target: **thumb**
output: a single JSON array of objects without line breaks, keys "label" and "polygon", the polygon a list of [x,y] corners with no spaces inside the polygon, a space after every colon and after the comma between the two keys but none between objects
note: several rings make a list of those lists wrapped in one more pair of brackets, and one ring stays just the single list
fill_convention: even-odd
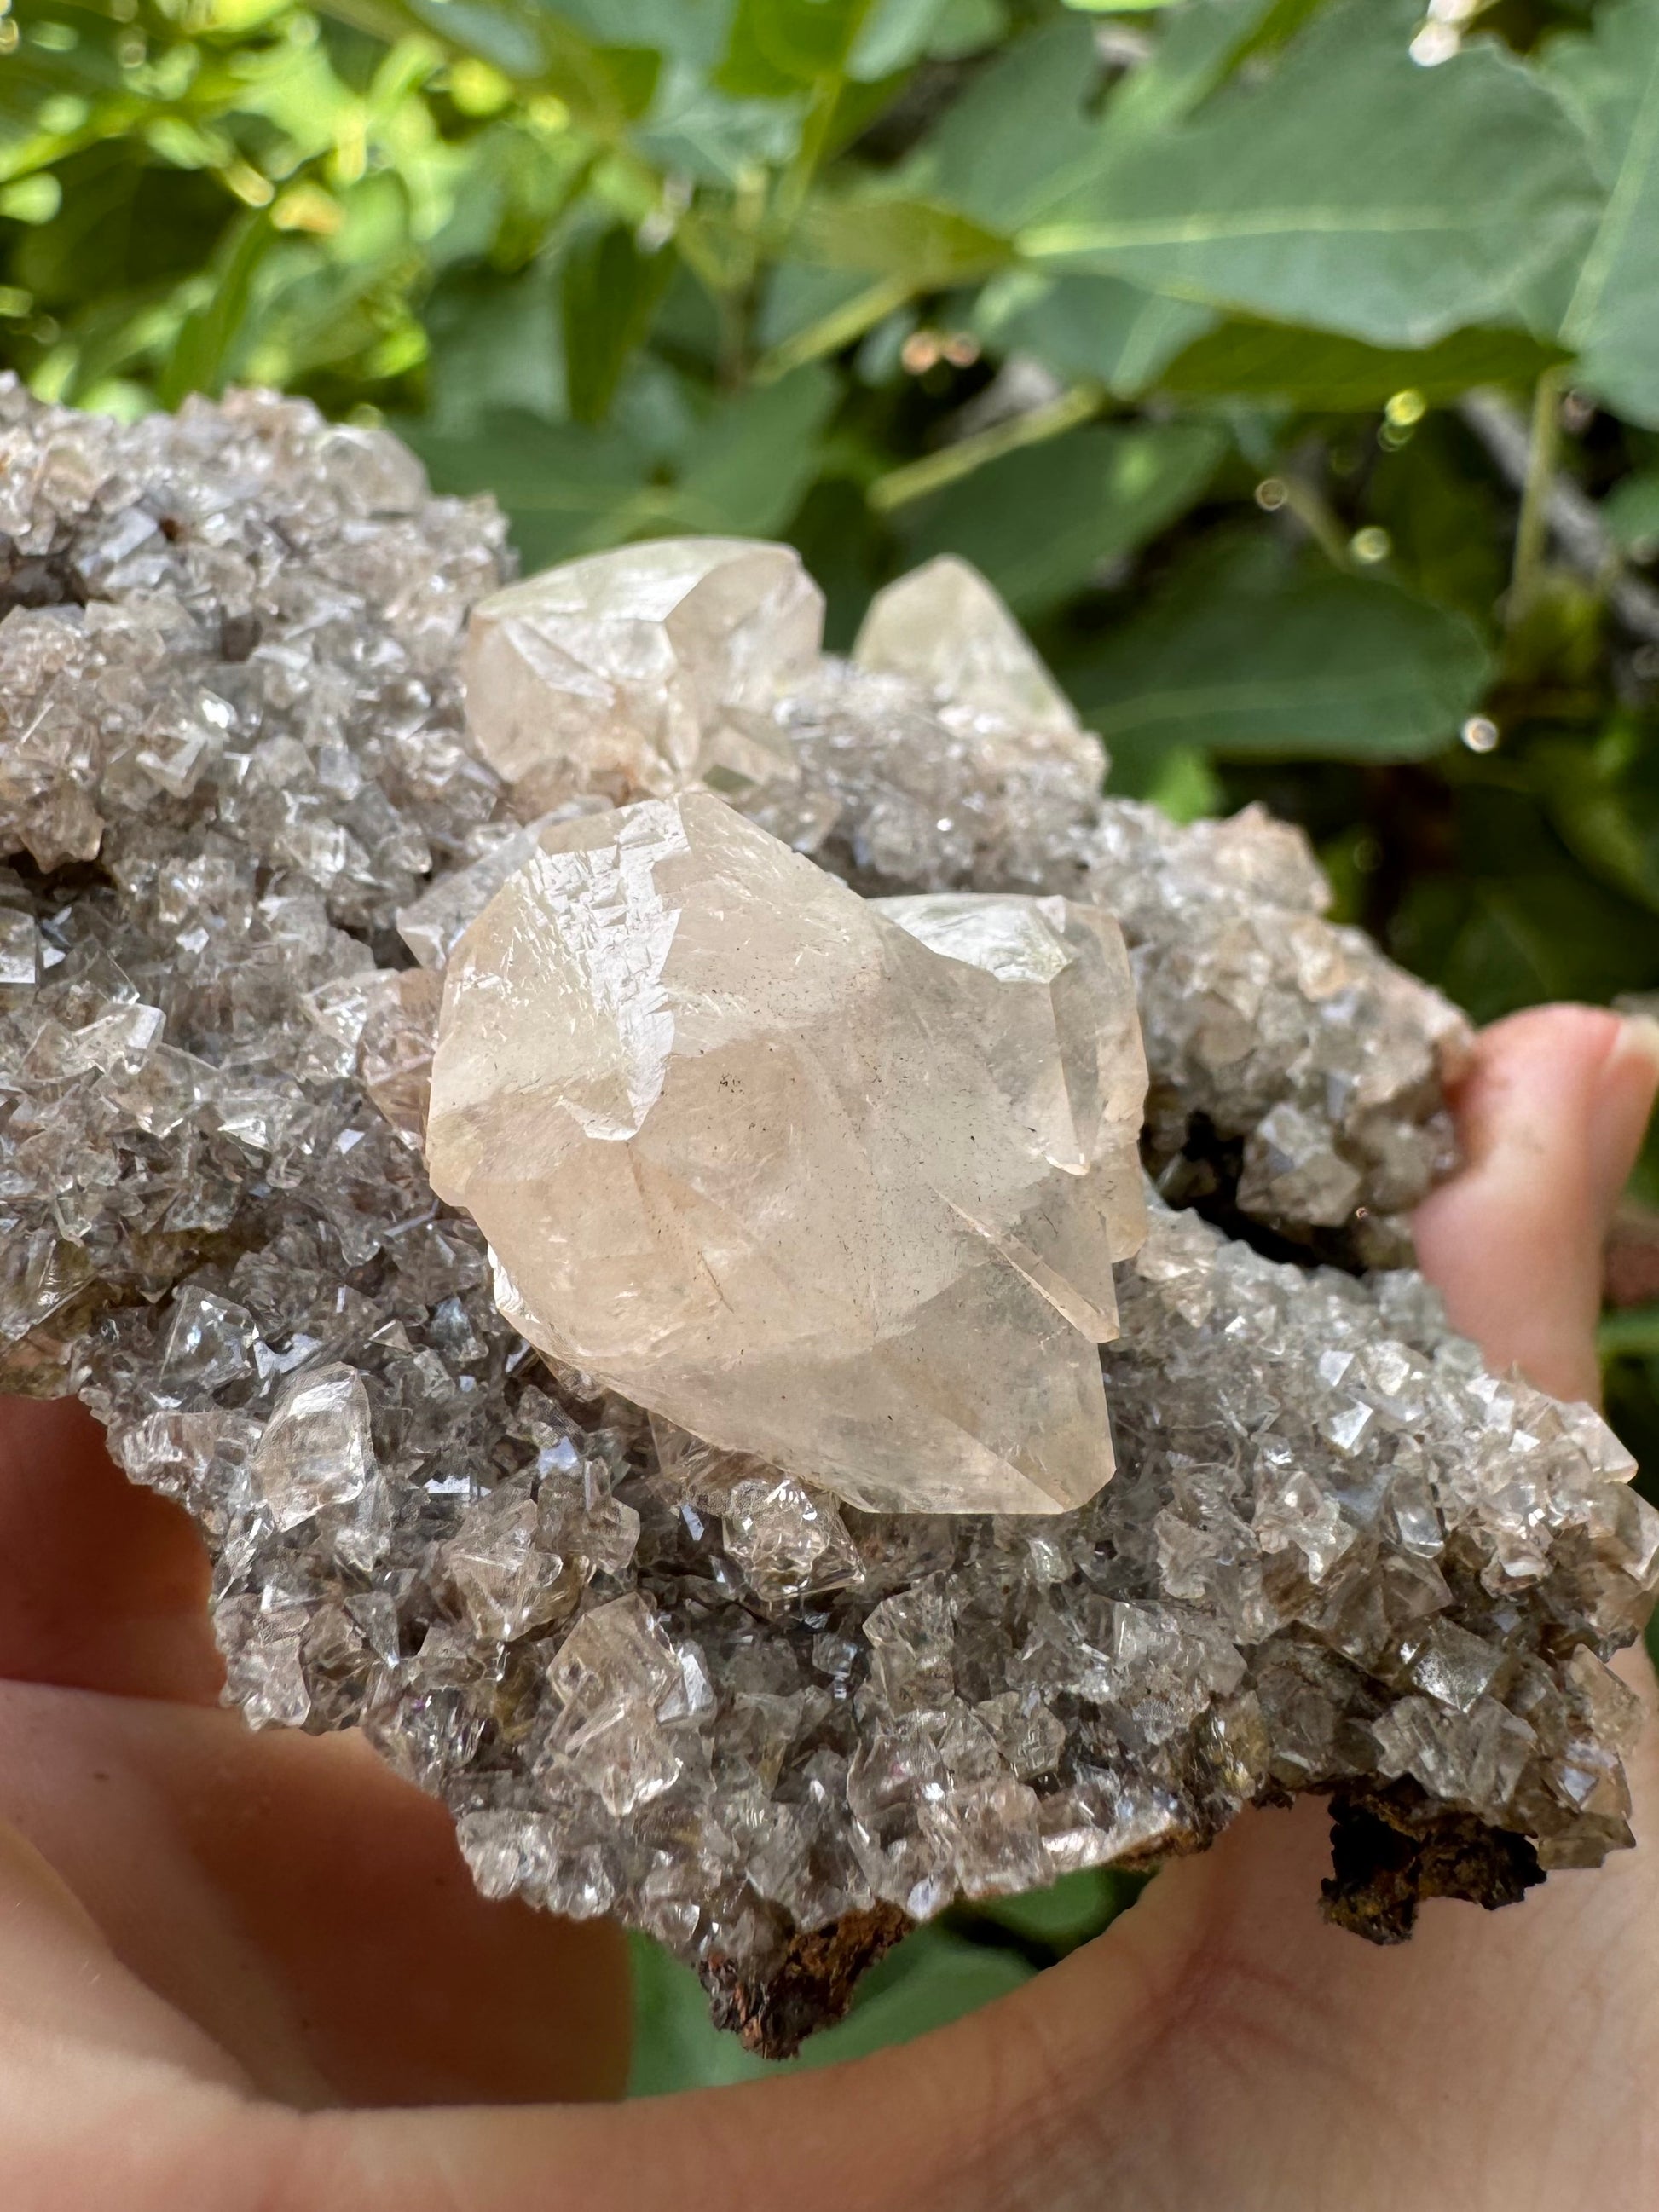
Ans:
[{"label": "thumb", "polygon": [[1517,1365],[1533,1383],[1562,1398],[1595,1401],[1600,1393],[1594,1334],[1601,1293],[1602,1247],[1612,1215],[1641,1145],[1659,1076],[1659,1024],[1582,1006],[1552,1006],[1520,1012],[1484,1032],[1453,1100],[1467,1164],[1418,1209],[1414,1224],[1422,1271],[1442,1291],[1454,1326],[1477,1341],[1495,1369]]}]

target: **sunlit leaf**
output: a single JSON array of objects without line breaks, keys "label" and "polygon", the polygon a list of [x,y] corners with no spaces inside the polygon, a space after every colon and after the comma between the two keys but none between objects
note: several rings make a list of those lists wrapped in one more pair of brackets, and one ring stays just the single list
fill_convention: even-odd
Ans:
[{"label": "sunlit leaf", "polygon": [[1162,290],[1390,345],[1429,343],[1463,325],[1510,317],[1527,283],[1582,242],[1599,202],[1579,130],[1536,77],[1488,40],[1432,70],[1418,67],[1407,52],[1417,0],[1348,0],[1316,18],[1261,83],[1234,82],[1189,122],[1134,139],[1118,155],[1104,131],[1094,173],[1060,196],[1019,234],[1021,250],[1037,264],[1114,274]]}]

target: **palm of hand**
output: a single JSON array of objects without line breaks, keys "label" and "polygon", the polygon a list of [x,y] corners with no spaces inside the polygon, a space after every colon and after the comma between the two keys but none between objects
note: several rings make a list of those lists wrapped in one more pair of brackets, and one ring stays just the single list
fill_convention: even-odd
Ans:
[{"label": "palm of hand", "polygon": [[[173,1510],[123,1486],[71,1408],[11,1406],[0,1446],[0,2203],[21,2212],[531,2212],[531,2208],[1276,2208],[1632,2206],[1650,2203],[1659,2066],[1659,1741],[1652,1729],[1632,1771],[1639,1849],[1595,1875],[1555,1879],[1516,1913],[1431,1905],[1409,1948],[1377,1953],[1322,1923],[1312,1906],[1327,1852],[1321,1809],[1247,1816],[1208,1856],[1170,1868],[1109,1935],[1008,1999],[903,2050],[824,2073],[617,2109],[537,2101],[612,2096],[626,2066],[626,1966],[614,1930],[568,1926],[475,1896],[444,1816],[350,1741],[253,1735],[218,1709],[199,1552]],[[1472,1167],[1428,1204],[1419,1225],[1425,1263],[1469,1332],[1564,1395],[1594,1391],[1591,1332],[1601,1232],[1650,1104],[1655,1065],[1610,1017],[1553,1009],[1492,1031],[1461,1104]]]}]

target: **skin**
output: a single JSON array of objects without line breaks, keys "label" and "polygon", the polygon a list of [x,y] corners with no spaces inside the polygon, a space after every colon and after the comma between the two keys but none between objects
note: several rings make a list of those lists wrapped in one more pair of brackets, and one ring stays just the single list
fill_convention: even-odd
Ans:
[{"label": "skin", "polygon": [[[1659,2204],[1659,1726],[1631,1763],[1639,1847],[1594,1874],[1565,1874],[1503,1914],[1431,1902],[1410,1946],[1381,1952],[1323,1924],[1315,1907],[1327,1843],[1321,1808],[1246,1814],[1207,1856],[1171,1866],[1109,1934],[1014,1995],[902,2050],[811,2075],[617,2107],[626,2063],[626,1980],[619,1938],[477,1898],[442,1814],[352,1741],[252,1733],[216,1705],[218,1669],[204,1611],[206,1566],[182,1516],[118,1479],[75,1408],[9,1403],[0,1422],[0,2205],[27,2212],[745,2212],[787,2202],[792,2212],[1159,2212],[1206,2205],[1233,2212],[1499,2212],[1583,2203],[1609,2212]],[[1561,1395],[1592,1395],[1600,1243],[1654,1100],[1659,1033],[1590,1009],[1556,1007],[1520,1015],[1487,1032],[1456,1099],[1469,1163],[1419,1213],[1421,1256],[1464,1330]],[[1646,1661],[1628,1659],[1626,1676],[1654,1701]]]}]

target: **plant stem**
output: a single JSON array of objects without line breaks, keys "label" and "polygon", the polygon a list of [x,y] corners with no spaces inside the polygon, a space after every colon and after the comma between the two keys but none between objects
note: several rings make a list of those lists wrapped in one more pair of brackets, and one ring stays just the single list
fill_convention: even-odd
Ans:
[{"label": "plant stem", "polygon": [[1507,626],[1513,628],[1535,599],[1543,570],[1549,522],[1549,500],[1555,474],[1559,441],[1559,404],[1564,372],[1557,366],[1542,371],[1536,384],[1531,421],[1527,465],[1515,540],[1512,576],[1505,609]]},{"label": "plant stem", "polygon": [[1091,382],[1079,383],[1048,403],[960,440],[937,453],[886,473],[870,485],[867,495],[870,505],[879,513],[889,513],[964,477],[1005,453],[1054,437],[1091,419],[1106,404],[1108,395],[1103,386]]}]

